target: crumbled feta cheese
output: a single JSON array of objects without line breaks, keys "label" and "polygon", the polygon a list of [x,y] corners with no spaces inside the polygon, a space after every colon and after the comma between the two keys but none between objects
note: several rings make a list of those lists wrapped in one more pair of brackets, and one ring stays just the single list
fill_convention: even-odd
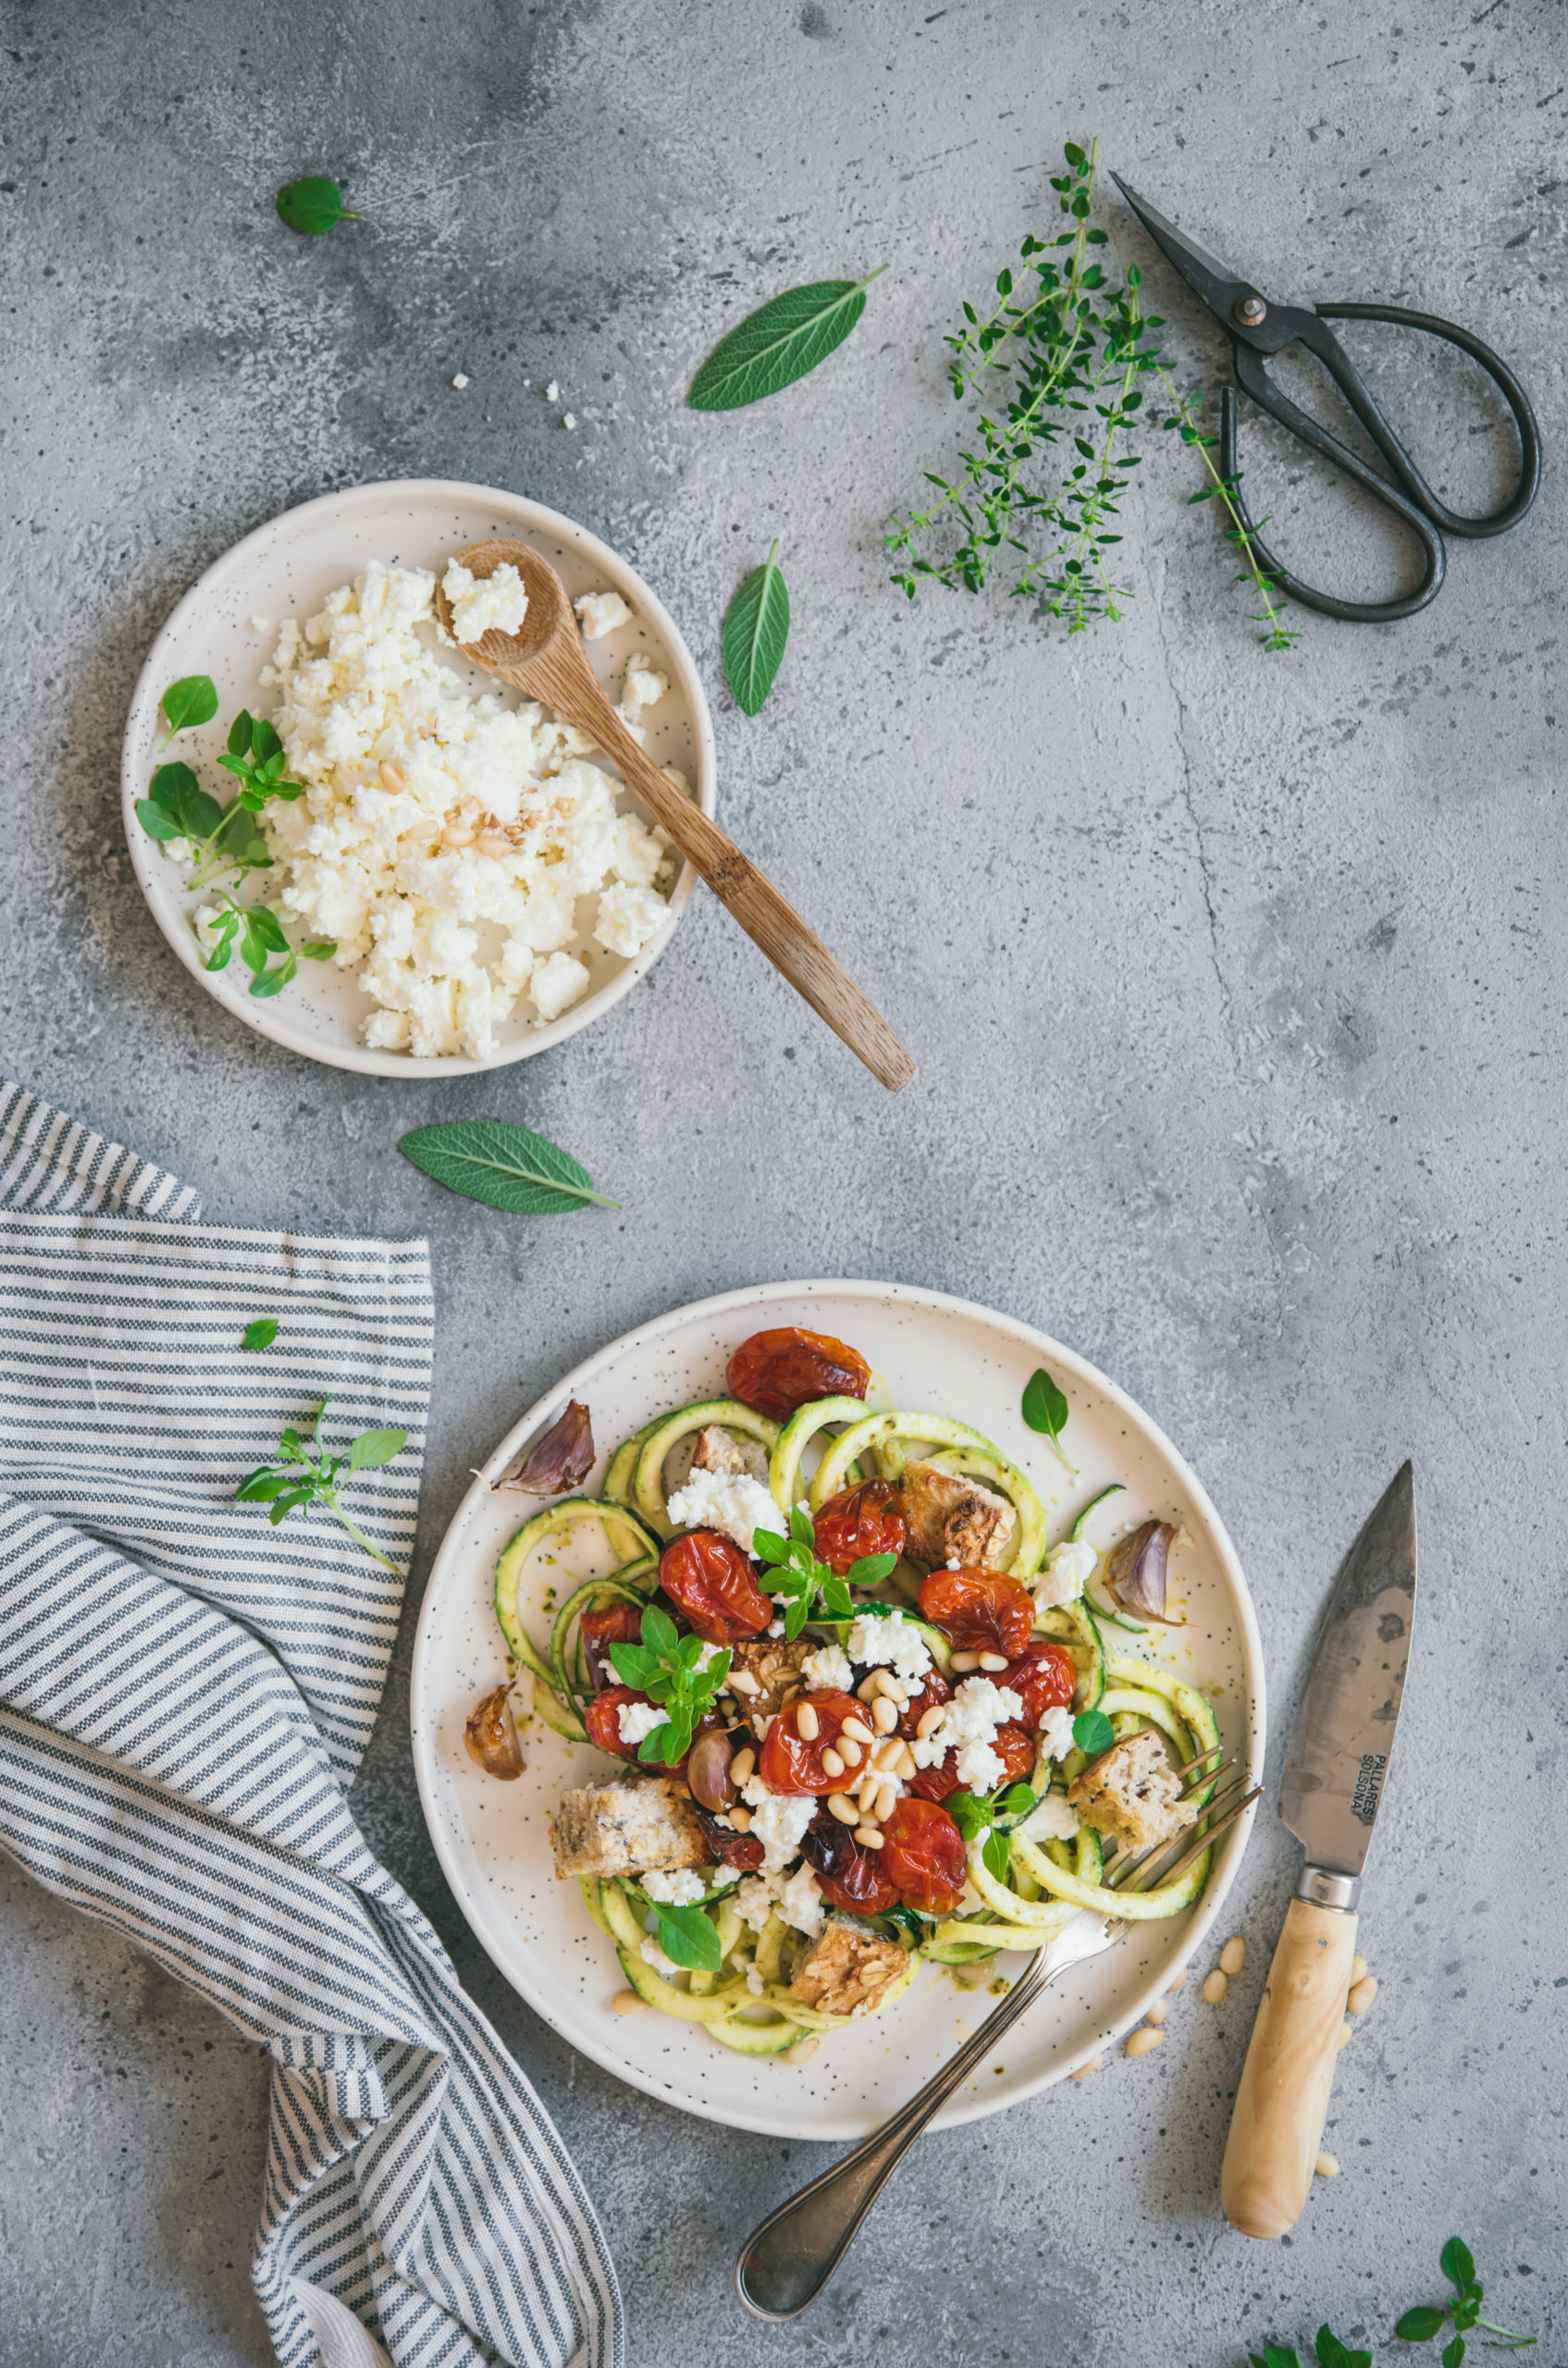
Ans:
[{"label": "crumbled feta cheese", "polygon": [[1095,1548],[1086,1541],[1068,1541],[1061,1543],[1047,1555],[1041,1576],[1035,1583],[1033,1597],[1037,1612],[1081,1598],[1086,1584],[1093,1577],[1099,1559]]},{"label": "crumbled feta cheese", "polygon": [[623,1745],[635,1748],[659,1727],[666,1723],[667,1714],[663,1708],[650,1703],[625,1702],[619,1705],[617,1717],[619,1736]]},{"label": "crumbled feta cheese", "polygon": [[248,621],[252,630],[261,633],[270,630],[270,620],[264,615],[253,614]]},{"label": "crumbled feta cheese", "polygon": [[627,662],[622,691],[622,711],[632,721],[645,709],[660,702],[669,690],[669,679],[648,662],[645,653],[634,653]]},{"label": "crumbled feta cheese", "polygon": [[[671,1906],[685,1906],[696,1904],[703,1898],[708,1887],[703,1874],[693,1868],[684,1868],[671,1872],[649,1870],[640,1873],[636,1879],[639,1886],[650,1899]],[[621,1714],[623,1720],[628,1708],[636,1707],[623,1705]]]},{"label": "crumbled feta cheese", "polygon": [[657,1973],[668,1980],[673,1980],[681,1969],[660,1949],[652,1938],[643,1940],[640,1948],[640,1954],[645,1962]]},{"label": "crumbled feta cheese", "polygon": [[1022,1717],[1023,1704],[1012,1688],[997,1686],[990,1678],[976,1676],[962,1681],[951,1701],[942,1706],[942,1718],[926,1736],[915,1740],[910,1746],[918,1768],[932,1767],[952,1748],[956,1753],[955,1768],[960,1782],[975,1794],[990,1794],[1000,1784],[1006,1772],[1004,1762],[993,1747],[997,1727]]},{"label": "crumbled feta cheese", "polygon": [[848,1693],[853,1689],[854,1674],[848,1657],[839,1646],[833,1644],[814,1650],[807,1655],[801,1666],[801,1673],[808,1690]]},{"label": "crumbled feta cheese", "polygon": [[740,1919],[759,1934],[772,1911],[776,1910],[782,1921],[812,1938],[821,1930],[825,1917],[825,1903],[811,1868],[802,1866],[787,1876],[778,1869],[764,1868],[760,1874],[742,1879],[734,1896]]},{"label": "crumbled feta cheese", "polygon": [[849,1659],[859,1666],[887,1666],[908,1685],[918,1682],[932,1666],[932,1655],[918,1627],[905,1621],[902,1610],[895,1608],[888,1616],[858,1616],[849,1630],[846,1649]]},{"label": "crumbled feta cheese", "polygon": [[585,993],[592,981],[586,965],[562,951],[552,954],[532,974],[530,992],[542,1022],[550,1023]]},{"label": "crumbled feta cheese", "polygon": [[470,382],[467,375],[460,372],[452,376],[451,383],[454,389],[461,391],[466,389]]},{"label": "crumbled feta cheese", "polygon": [[552,379],[547,385],[544,394],[544,400],[553,405],[559,401],[560,391],[558,382]]},{"label": "crumbled feta cheese", "polygon": [[634,612],[620,594],[612,589],[586,594],[576,600],[574,607],[585,640],[593,641],[603,637],[630,621]]},{"label": "crumbled feta cheese", "polygon": [[489,629],[514,635],[520,629],[529,603],[518,569],[511,563],[500,563],[488,577],[477,578],[454,559],[448,564],[441,585],[451,609],[452,636],[459,645],[474,644]]},{"label": "crumbled feta cheese", "polygon": [[742,1787],[742,1797],[752,1809],[751,1833],[762,1843],[764,1855],[760,1871],[764,1875],[780,1872],[796,1854],[801,1837],[820,1807],[814,1795],[772,1794],[759,1776],[754,1773]]},{"label": "crumbled feta cheese", "polygon": [[1033,1841],[1072,1838],[1080,1831],[1080,1819],[1065,1794],[1050,1791],[1043,1795],[1019,1830]]},{"label": "crumbled feta cheese", "polygon": [[685,1483],[667,1499],[666,1515],[677,1528],[709,1527],[721,1531],[749,1554],[753,1551],[754,1533],[759,1528],[783,1535],[787,1522],[766,1487],[744,1473],[721,1473],[693,1468]]},{"label": "crumbled feta cheese", "polygon": [[1039,1738],[1041,1746],[1055,1760],[1063,1760],[1074,1747],[1074,1714],[1069,1706],[1056,1705],[1048,1709],[1040,1720]]},{"label": "crumbled feta cheese", "polygon": [[770,1622],[766,1632],[769,1637],[773,1638],[783,1637],[785,1634],[785,1621],[781,1617],[777,1617]]},{"label": "crumbled feta cheese", "polygon": [[600,892],[598,919],[594,932],[595,940],[609,951],[626,957],[636,956],[669,919],[668,904],[653,889],[616,882]]},{"label": "crumbled feta cheese", "polygon": [[568,431],[574,431],[576,425],[575,415],[569,411],[563,414],[562,423],[563,428]]},{"label": "crumbled feta cheese", "polygon": [[747,1967],[746,1978],[746,1986],[753,1996],[762,1996],[765,1986],[761,1975],[754,1964]]}]

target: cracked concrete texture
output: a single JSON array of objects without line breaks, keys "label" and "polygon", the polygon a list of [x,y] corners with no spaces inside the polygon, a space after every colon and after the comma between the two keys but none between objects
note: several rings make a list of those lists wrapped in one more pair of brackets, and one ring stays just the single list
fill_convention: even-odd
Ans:
[{"label": "cracked concrete texture", "polygon": [[[432,1234],[441,1311],[431,1461],[413,1597],[476,1458],[549,1376],[645,1315],[747,1279],[838,1272],[922,1281],[1019,1312],[1096,1358],[1168,1428],[1208,1481],[1253,1581],[1277,1706],[1287,1706],[1337,1557],[1401,1457],[1417,1462],[1424,1617],[1363,1930],[1384,1992],[1339,2069],[1328,2140],[1345,2169],[1278,2249],[1228,2233],[1214,2202],[1228,2104],[1295,1853],[1266,1819],[1234,1897],[1253,1956],[1220,2013],[1182,1993],[1163,2052],[923,2147],[866,2230],[828,2305],[786,2332],[744,2323],[726,2282],[737,2238],[817,2157],[676,2117],[579,2061],[505,1992],[461,1924],[425,1837],[406,1748],[406,1645],[356,1800],[372,1842],[425,1904],[577,2152],[623,2272],[634,2360],[1226,2363],[1330,2322],[1379,2346],[1463,2226],[1506,2322],[1560,2337],[1567,2301],[1562,2156],[1564,1887],[1550,1833],[1564,1768],[1555,1499],[1564,1492],[1562,852],[1553,682],[1562,561],[1564,21],[1549,1],[1112,6],[546,6],[1,4],[8,691],[6,1068],[201,1183],[216,1216]],[[921,1066],[896,1102],[862,1077],[701,895],[657,973],[591,1033],[499,1080],[418,1090],[306,1067],[230,1023],[177,968],[138,898],[118,837],[117,734],[146,643],[200,567],[273,512],[338,484],[417,473],[514,486],[585,520],[643,569],[677,615],[715,698],[724,819],[881,997]],[[1004,598],[889,592],[879,536],[957,445],[940,339],[1050,208],[1046,174],[1064,139],[1093,133],[1136,187],[1280,296],[1397,300],[1456,318],[1500,346],[1534,394],[1549,459],[1542,500],[1517,535],[1452,549],[1448,589],[1422,617],[1372,631],[1305,617],[1292,655],[1263,657],[1189,456],[1152,426],[1127,524],[1128,620],[1069,640]],[[256,2054],[122,1946],[6,1871],[0,2362],[225,2367],[266,2357],[245,2273],[265,2122]],[[481,1111],[522,1118],[568,1144],[625,1202],[623,1215],[530,1226],[444,1198],[392,1153],[407,1124]],[[755,412],[701,418],[679,401],[694,361],[764,291],[886,263],[861,327],[814,378]],[[1400,336],[1360,330],[1353,347],[1451,501],[1486,506],[1509,450],[1472,378]],[[1245,417],[1249,493],[1302,573],[1365,595],[1394,583],[1404,557],[1381,523]],[[721,692],[717,624],[730,589],[779,536],[796,621],[778,689],[754,722]],[[1112,202],[1116,251],[1145,264],[1185,388],[1217,381],[1216,344]],[[365,218],[315,242],[279,228],[270,192],[305,170],[334,172]],[[537,390],[553,376],[580,424],[569,436]]]}]

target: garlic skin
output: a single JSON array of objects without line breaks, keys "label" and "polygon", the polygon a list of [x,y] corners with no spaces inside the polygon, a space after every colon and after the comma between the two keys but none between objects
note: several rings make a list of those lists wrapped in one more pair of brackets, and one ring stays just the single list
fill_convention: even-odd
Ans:
[{"label": "garlic skin", "polygon": [[1121,1540],[1112,1550],[1105,1563],[1105,1587],[1119,1610],[1128,1615],[1173,1625],[1186,1624],[1170,1619],[1166,1611],[1168,1550],[1176,1533],[1173,1523],[1151,1520]]},{"label": "garlic skin", "polygon": [[496,1489],[508,1488],[540,1497],[559,1496],[582,1484],[592,1468],[596,1455],[589,1411],[586,1405],[573,1398],[556,1423],[521,1450],[493,1486]]},{"label": "garlic skin", "polygon": [[526,1765],[516,1729],[510,1682],[494,1689],[477,1703],[465,1722],[464,1745],[469,1757],[483,1772],[500,1781],[515,1781]]}]

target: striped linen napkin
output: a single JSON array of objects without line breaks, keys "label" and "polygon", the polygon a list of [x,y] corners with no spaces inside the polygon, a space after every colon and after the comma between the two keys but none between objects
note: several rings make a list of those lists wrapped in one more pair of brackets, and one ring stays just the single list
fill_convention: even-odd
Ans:
[{"label": "striped linen napkin", "polygon": [[[414,1542],[432,1353],[433,1307],[426,1246],[207,1226],[192,1189],[8,1085],[0,1085],[0,1844],[49,1889],[117,1930],[201,1992],[272,2056],[269,2153],[252,2274],[285,2368],[393,2362],[397,2368],[619,2368],[623,2353],[615,2277],[587,2195],[534,2091],[463,1992],[434,1930],[359,1835],[345,1796],[371,1732],[396,1632],[403,1585],[314,1510],[271,1529],[261,1508],[232,1503],[235,1486],[323,1396],[329,1446],[372,1425],[406,1428],[410,1443],[389,1467],[353,1475],[345,1500],[377,1548],[405,1564]],[[277,1344],[257,1355],[239,1346],[248,1322],[277,1317]]]}]

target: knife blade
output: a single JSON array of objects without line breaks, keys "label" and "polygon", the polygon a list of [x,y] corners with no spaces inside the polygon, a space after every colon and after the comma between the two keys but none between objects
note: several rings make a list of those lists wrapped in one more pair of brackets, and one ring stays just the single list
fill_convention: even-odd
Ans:
[{"label": "knife blade", "polygon": [[1413,1471],[1405,1462],[1346,1555],[1334,1584],[1293,1724],[1281,1782],[1280,1816],[1307,1852],[1260,2003],[1237,2095],[1221,2172],[1221,2202],[1230,2224],[1254,2238],[1277,2238],[1296,2223],[1311,2189],[1354,1963],[1361,1877],[1381,1805],[1406,1681],[1415,1598],[1416,1548]]}]

